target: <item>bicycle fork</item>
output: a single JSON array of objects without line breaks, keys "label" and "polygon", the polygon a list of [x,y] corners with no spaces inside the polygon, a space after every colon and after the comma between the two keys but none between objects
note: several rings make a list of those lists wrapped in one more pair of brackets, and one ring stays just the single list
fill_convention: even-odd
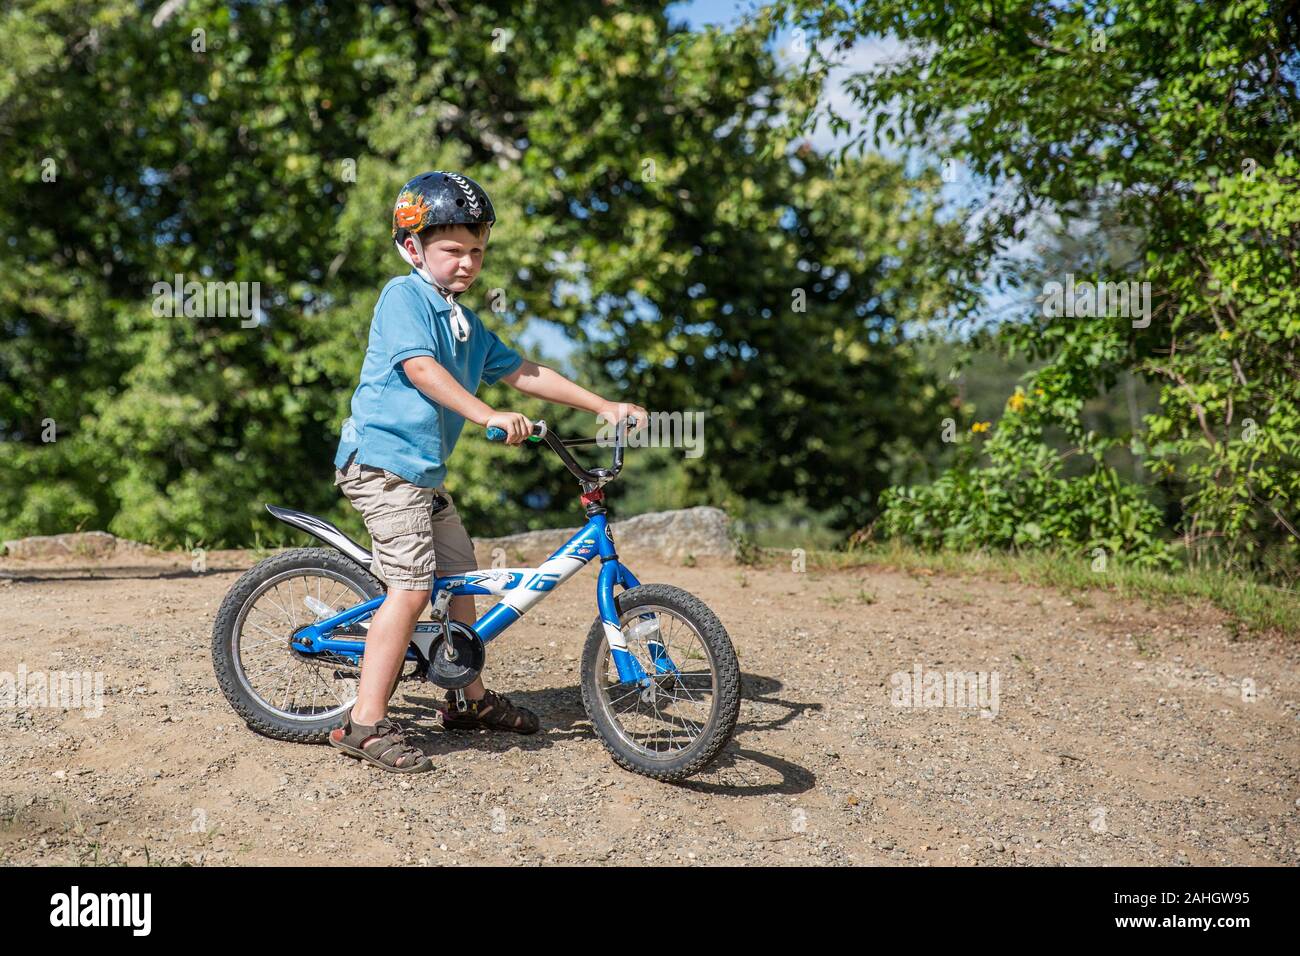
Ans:
[{"label": "bicycle fork", "polygon": [[[597,585],[597,604],[608,646],[621,683],[634,683],[650,691],[653,680],[630,650],[620,624],[614,590],[616,585],[626,589],[638,587],[640,583],[629,570],[615,558],[602,563]],[[656,675],[674,674],[679,672],[662,642],[658,640],[658,624],[655,613],[641,614],[629,632],[632,637],[641,639],[646,644]]]}]

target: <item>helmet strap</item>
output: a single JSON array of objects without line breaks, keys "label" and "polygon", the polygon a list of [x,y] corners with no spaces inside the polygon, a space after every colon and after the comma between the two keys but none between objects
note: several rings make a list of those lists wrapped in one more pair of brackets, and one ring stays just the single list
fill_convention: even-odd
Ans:
[{"label": "helmet strap", "polygon": [[[451,323],[454,336],[457,341],[463,342],[468,340],[470,332],[470,326],[456,297],[457,294],[439,284],[433,277],[425,265],[417,265],[404,243],[395,243],[402,257],[418,274],[432,285],[449,303],[451,311]],[[418,235],[415,240],[419,242]]]}]

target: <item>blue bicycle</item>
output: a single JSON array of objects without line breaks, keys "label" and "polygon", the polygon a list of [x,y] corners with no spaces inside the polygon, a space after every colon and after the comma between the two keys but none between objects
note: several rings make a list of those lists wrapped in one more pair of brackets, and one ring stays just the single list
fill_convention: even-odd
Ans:
[{"label": "blue bicycle", "polygon": [[[538,568],[496,568],[435,579],[429,620],[418,622],[397,681],[424,680],[457,691],[472,683],[485,663],[485,646],[596,557],[601,561],[596,593],[598,615],[589,632],[582,657],[580,682],[583,705],[600,740],[621,767],[662,781],[676,781],[698,772],[713,760],[732,736],[739,711],[740,669],[730,638],[715,614],[691,593],[667,584],[641,584],[617,556],[602,489],[622,470],[628,422],[619,423],[610,468],[584,469],[567,448],[599,442],[598,438],[559,439],[539,420],[528,441],[547,444],[579,481],[588,522]],[[331,524],[305,512],[268,505],[275,518],[309,533],[331,547],[287,550],[262,561],[242,575],[223,600],[214,625],[212,647],[216,675],[226,698],[252,729],[269,737],[300,742],[324,742],[355,700],[368,623],[384,599],[385,585],[370,573],[371,553]],[[501,599],[470,626],[449,619],[451,595],[500,595]],[[488,429],[489,440],[505,439],[500,429]]]}]

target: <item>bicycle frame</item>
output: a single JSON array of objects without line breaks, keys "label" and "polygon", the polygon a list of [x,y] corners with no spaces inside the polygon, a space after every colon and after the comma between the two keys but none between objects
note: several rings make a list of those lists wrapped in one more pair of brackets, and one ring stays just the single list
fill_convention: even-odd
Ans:
[{"label": "bicycle frame", "polygon": [[[597,604],[607,643],[621,682],[648,686],[651,679],[635,656],[629,652],[620,624],[615,597],[615,586],[625,589],[636,587],[641,583],[619,559],[605,512],[592,513],[586,524],[537,568],[509,568],[482,570],[436,578],[431,586],[435,597],[444,590],[452,595],[502,595],[502,599],[475,622],[474,630],[485,644],[493,640],[598,555],[602,562],[597,582]],[[298,630],[292,639],[295,650],[307,655],[334,653],[357,665],[364,654],[365,641],[331,635],[334,630],[361,623],[371,617],[385,599],[381,595]],[[417,622],[412,643],[428,661],[431,646],[441,633],[441,625],[436,621]],[[658,641],[646,641],[657,674],[678,673],[677,668]],[[408,662],[420,659],[410,647],[405,655]]]}]

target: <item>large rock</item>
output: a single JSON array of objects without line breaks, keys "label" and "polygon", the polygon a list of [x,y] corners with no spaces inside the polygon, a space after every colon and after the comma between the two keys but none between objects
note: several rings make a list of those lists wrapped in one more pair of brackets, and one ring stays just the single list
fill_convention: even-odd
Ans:
[{"label": "large rock", "polygon": [[111,555],[117,550],[118,538],[106,532],[93,531],[44,536],[35,536],[4,542],[4,556],[22,560],[68,557],[103,558]]},{"label": "large rock", "polygon": [[[649,513],[609,523],[620,554],[640,554],[653,555],[665,560],[678,561],[690,557],[735,560],[735,545],[729,530],[729,519],[721,509],[710,507],[697,507],[688,509]],[[497,538],[476,538],[476,549],[482,566],[490,566],[492,551],[497,548],[504,548],[508,563],[519,560],[537,564],[578,531],[577,527],[528,532]]]}]

